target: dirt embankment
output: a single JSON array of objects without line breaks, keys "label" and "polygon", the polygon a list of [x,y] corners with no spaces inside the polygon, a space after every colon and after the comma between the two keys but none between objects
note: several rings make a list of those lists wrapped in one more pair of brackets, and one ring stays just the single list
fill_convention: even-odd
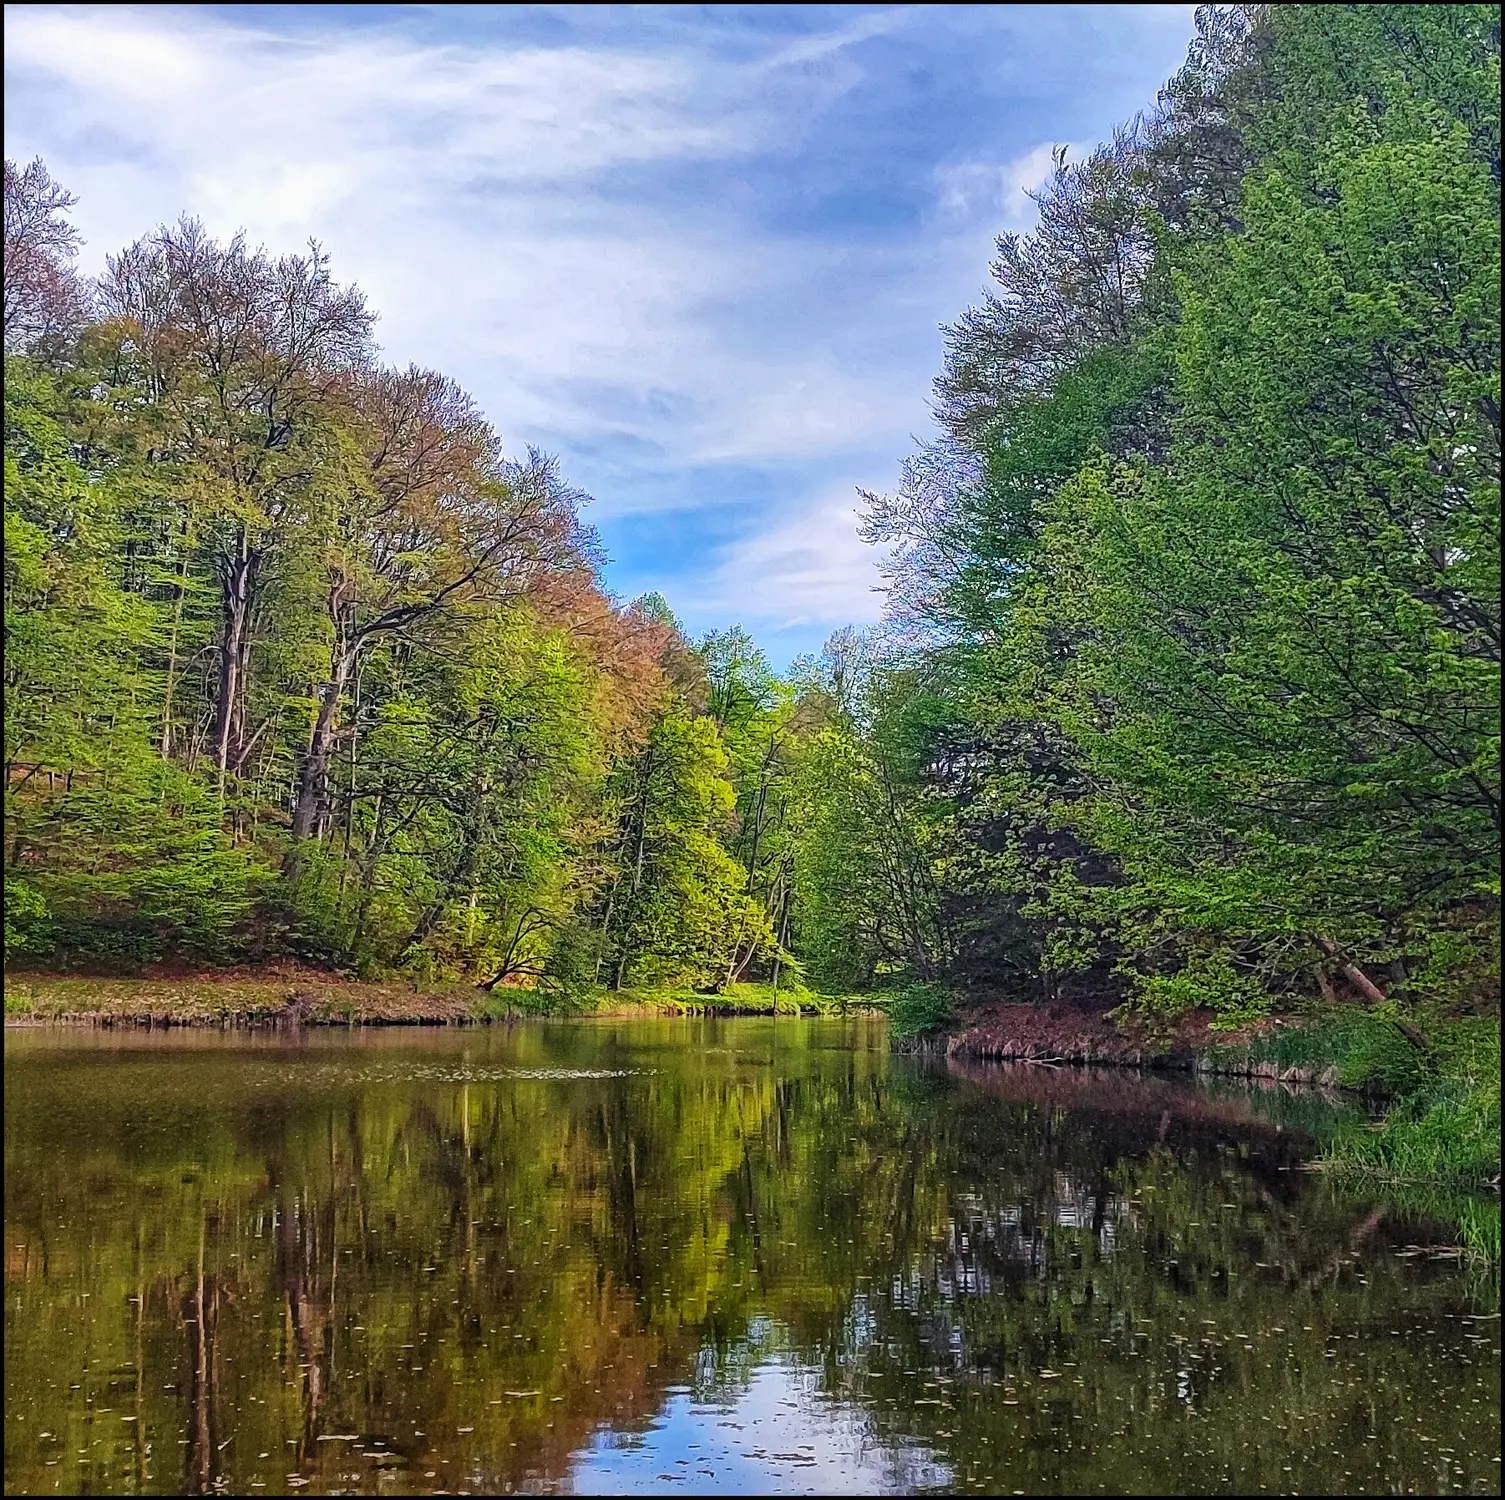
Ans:
[{"label": "dirt embankment", "polygon": [[766,984],[740,983],[712,994],[685,988],[607,990],[599,986],[572,993],[530,991],[505,985],[489,990],[464,981],[425,984],[401,977],[364,981],[287,961],[215,971],[164,965],[141,975],[109,977],[20,972],[6,975],[6,1026],[64,1024],[109,1026],[422,1025],[478,1023],[525,1018],[659,1019],[678,1016],[725,1016],[822,1015],[864,1004],[863,997],[775,991]]},{"label": "dirt embankment", "polygon": [[1337,1082],[1333,1067],[1278,1066],[1245,1058],[1240,1055],[1264,1034],[1283,1023],[1270,1019],[1233,1031],[1213,1031],[1214,1013],[1198,1009],[1180,1018],[1172,1028],[1156,1031],[1141,1023],[1121,1027],[1103,1011],[1069,1005],[994,1004],[980,1007],[970,1016],[964,1029],[948,1038],[944,1049],[949,1057],[965,1060],[1022,1061],[1211,1072],[1326,1085]]},{"label": "dirt embankment", "polygon": [[6,1026],[65,1023],[110,1026],[212,1026],[387,1024],[453,1024],[474,1020],[478,1013],[476,989],[468,985],[422,987],[404,982],[363,982],[318,971],[288,966],[134,978],[103,978],[23,974],[5,977]]}]

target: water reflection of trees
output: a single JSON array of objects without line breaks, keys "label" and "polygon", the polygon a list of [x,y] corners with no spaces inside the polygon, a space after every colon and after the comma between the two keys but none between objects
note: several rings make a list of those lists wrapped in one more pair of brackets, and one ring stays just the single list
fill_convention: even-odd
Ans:
[{"label": "water reflection of trees", "polygon": [[[1456,1289],[1360,1257],[1395,1227],[1295,1170],[1304,1142],[1248,1101],[1115,1085],[1095,1101],[1051,1078],[926,1073],[874,1050],[816,1053],[787,1025],[776,1068],[709,1051],[656,1059],[656,1071],[590,1080],[501,1077],[492,1045],[410,1066],[399,1053],[292,1066],[258,1077],[214,1055],[174,1070],[144,1060],[91,1068],[65,1059],[32,1065],[26,1109],[7,1115],[7,1403],[37,1423],[8,1444],[7,1485],[51,1488],[45,1430],[95,1488],[207,1490],[305,1478],[318,1488],[416,1482],[505,1490],[550,1486],[595,1427],[641,1425],[675,1382],[731,1390],[774,1345],[818,1369],[825,1392],[869,1407],[874,1434],[950,1453],[958,1482],[996,1478],[1004,1449],[1041,1483],[1089,1487],[1156,1451],[1215,1486],[1247,1460],[1257,1412],[1290,1411],[1311,1450],[1338,1444],[1412,1352],[1407,1340],[1361,1337],[1375,1377],[1365,1390],[1333,1390],[1327,1337],[1424,1311],[1438,1325]],[[605,1031],[511,1038],[507,1064],[604,1067],[625,1054]],[[104,1442],[92,1412],[130,1400],[136,1420]],[[80,1124],[66,1140],[54,1128],[64,1103]],[[165,1473],[181,1438],[182,1475]]]}]

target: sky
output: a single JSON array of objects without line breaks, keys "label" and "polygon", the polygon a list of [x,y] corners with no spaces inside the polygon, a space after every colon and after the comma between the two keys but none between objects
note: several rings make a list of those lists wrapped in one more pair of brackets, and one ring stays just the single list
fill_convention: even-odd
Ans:
[{"label": "sky", "polygon": [[[924,1446],[886,1442],[875,1431],[870,1412],[857,1405],[834,1400],[821,1391],[820,1373],[784,1354],[758,1358],[746,1379],[697,1399],[689,1386],[670,1387],[660,1410],[641,1428],[625,1432],[602,1427],[573,1458],[568,1487],[575,1494],[616,1495],[651,1493],[664,1474],[683,1482],[688,1493],[762,1495],[800,1493],[828,1496],[909,1493],[923,1487],[945,1491],[954,1480],[950,1467]],[[756,1317],[749,1335],[753,1353],[770,1324]],[[860,1314],[864,1299],[859,1291],[853,1311]]]},{"label": "sky", "polygon": [[779,667],[844,624],[876,621],[883,608],[876,554],[857,537],[857,489],[891,490],[903,457],[932,433],[931,381],[941,365],[944,326],[983,295],[994,237],[1029,226],[1053,145],[1081,155],[1144,106],[1184,57],[1194,6],[116,6],[18,5],[5,7],[5,155],[24,162],[37,154],[77,197],[84,270],[180,212],[283,254],[315,237],[381,314],[376,333],[386,361],[441,369],[471,391],[514,455],[532,444],[560,455],[566,479],[593,497],[586,513],[610,557],[605,583],[620,598],[660,590],[692,633],[744,623]]}]

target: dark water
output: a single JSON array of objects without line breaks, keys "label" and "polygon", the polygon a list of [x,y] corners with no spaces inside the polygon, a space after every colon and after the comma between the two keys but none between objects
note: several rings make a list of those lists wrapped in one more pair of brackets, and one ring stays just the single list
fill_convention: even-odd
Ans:
[{"label": "dark water", "polygon": [[1318,1100],[1041,1068],[949,1070],[890,1057],[874,1023],[730,1020],[308,1035],[296,1040],[8,1033],[5,1045],[5,1484],[8,1492],[574,1492],[1473,1493],[1499,1491],[1499,1322],[1495,1286],[1438,1249],[1439,1227],[1300,1167],[1330,1107]]}]

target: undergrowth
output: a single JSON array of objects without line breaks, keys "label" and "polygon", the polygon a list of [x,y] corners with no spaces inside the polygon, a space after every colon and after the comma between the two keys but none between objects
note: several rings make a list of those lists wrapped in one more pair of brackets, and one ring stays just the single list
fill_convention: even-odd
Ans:
[{"label": "undergrowth", "polygon": [[955,1023],[957,1016],[954,996],[942,986],[926,982],[915,982],[890,991],[882,998],[889,1020],[889,1034],[894,1042],[904,1044],[943,1032]]},{"label": "undergrowth", "polygon": [[1231,1071],[1268,1065],[1280,1071],[1298,1067],[1319,1074],[1331,1070],[1334,1081],[1345,1087],[1392,1097],[1402,1095],[1424,1083],[1426,1069],[1421,1055],[1392,1019],[1380,1013],[1351,1007],[1336,1007],[1319,1012],[1299,1024],[1279,1026],[1242,1045],[1220,1047],[1209,1050],[1208,1060]]},{"label": "undergrowth", "polygon": [[598,985],[580,985],[550,990],[496,989],[478,999],[476,1014],[480,1019],[504,1019],[537,1016],[569,1017],[625,1011],[639,1011],[667,1015],[733,1014],[742,1015],[827,1015],[865,1004],[861,997],[823,994],[803,988],[781,986],[777,991],[767,983],[738,983],[712,994],[674,986],[639,986],[614,990]]},{"label": "undergrowth", "polygon": [[1430,1052],[1420,1054],[1416,1079],[1400,1091],[1378,1127],[1345,1130],[1336,1137],[1329,1151],[1330,1159],[1347,1169],[1393,1180],[1432,1179],[1462,1183],[1484,1181],[1499,1173],[1501,1116],[1500,1029],[1498,1020],[1471,1019],[1434,1024],[1429,1030]]}]

